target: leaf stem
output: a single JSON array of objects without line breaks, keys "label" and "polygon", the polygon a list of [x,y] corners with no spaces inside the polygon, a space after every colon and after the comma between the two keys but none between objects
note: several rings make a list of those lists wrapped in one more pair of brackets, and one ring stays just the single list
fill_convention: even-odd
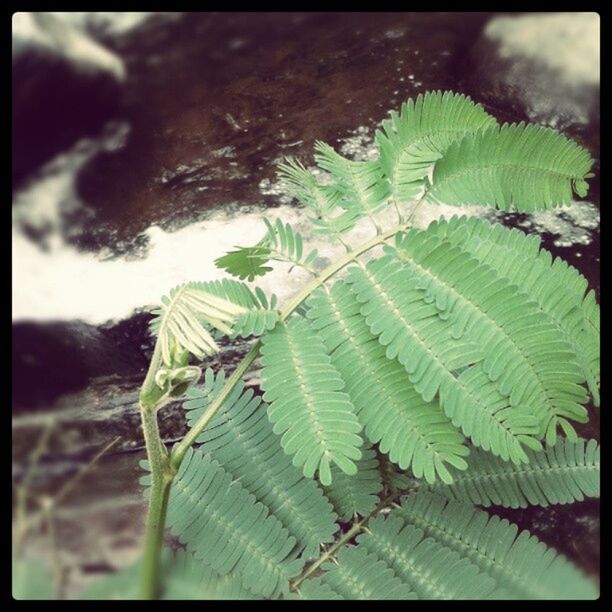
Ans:
[{"label": "leaf stem", "polygon": [[370,514],[358,521],[322,555],[312,564],[296,579],[290,585],[290,589],[294,591],[298,589],[299,585],[316,571],[322,564],[331,559],[338,549],[339,549],[351,540],[365,528],[370,519],[377,515],[382,510],[388,506],[389,502],[396,498],[398,494],[395,493],[384,498]]}]

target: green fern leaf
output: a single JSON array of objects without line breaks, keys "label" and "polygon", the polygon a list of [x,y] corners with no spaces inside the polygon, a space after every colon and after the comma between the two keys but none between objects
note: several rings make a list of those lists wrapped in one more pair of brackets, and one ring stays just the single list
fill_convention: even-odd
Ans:
[{"label": "green fern leaf", "polygon": [[392,512],[401,516],[409,523],[422,530],[426,536],[455,551],[461,556],[468,559],[496,581],[503,594],[503,599],[596,599],[597,594],[594,584],[565,558],[546,546],[526,531],[519,532],[518,526],[496,516],[491,516],[467,503],[448,500],[440,496],[419,491],[403,499],[400,507]]},{"label": "green fern leaf", "polygon": [[[386,355],[390,358],[397,357],[406,368],[415,387],[425,400],[431,400],[439,390],[447,413],[479,442],[494,446],[498,454],[511,456],[516,460],[524,460],[524,455],[518,444],[535,445],[528,435],[533,426],[521,411],[511,418],[497,406],[489,406],[483,387],[483,380],[465,368],[481,360],[477,337],[454,338],[448,325],[439,318],[436,306],[425,302],[411,274],[398,263],[387,256],[371,262],[363,269],[353,267],[348,278],[359,302],[364,304],[361,310],[372,333],[378,335],[381,343],[387,346]],[[491,435],[481,434],[481,430],[495,432]],[[481,419],[474,423],[469,419]]]},{"label": "green fern leaf", "polygon": [[307,315],[325,343],[333,364],[340,372],[366,434],[372,443],[379,443],[381,452],[389,453],[391,459],[403,469],[411,468],[417,478],[425,477],[431,483],[438,477],[447,482],[451,481],[446,462],[460,469],[467,465],[462,458],[469,452],[462,444],[462,437],[449,422],[436,402],[425,402],[413,388],[404,368],[397,361],[387,359],[384,348],[370,332],[360,311],[360,305],[347,285],[337,281],[330,291],[322,289],[312,294],[308,301],[309,308]]},{"label": "green fern leaf", "polygon": [[337,556],[336,565],[329,563],[323,564],[323,569],[327,571],[320,577],[306,581],[300,587],[300,596],[304,599],[331,599],[364,600],[413,600],[419,598],[407,585],[403,583],[388,565],[374,555],[368,553],[364,547],[344,547]]},{"label": "green fern leaf", "polygon": [[393,196],[397,201],[410,201],[424,188],[423,180],[427,175],[433,163],[441,157],[452,143],[460,139],[466,134],[495,124],[495,119],[484,111],[481,105],[473,103],[468,96],[448,92],[429,92],[403,104],[399,114],[393,112],[390,119],[383,122],[383,129],[378,131],[376,135],[380,151],[381,164],[390,182]]},{"label": "green fern leaf", "polygon": [[540,429],[538,419],[525,409],[513,409],[509,406],[508,399],[500,394],[498,390],[488,378],[480,363],[466,369],[457,376],[456,385],[442,387],[440,393],[440,401],[446,413],[456,427],[460,427],[464,434],[470,437],[474,445],[491,452],[506,461],[510,460],[517,464],[529,462],[524,447],[541,451],[541,444],[537,439]]},{"label": "green fern leaf", "polygon": [[449,220],[434,221],[426,231],[448,240],[479,261],[491,267],[500,275],[508,279],[538,304],[541,310],[551,317],[556,325],[563,330],[564,336],[575,354],[594,399],[595,404],[599,406],[599,308],[592,292],[587,293],[587,281],[578,271],[559,258],[553,260],[549,252],[541,248],[541,241],[536,235],[527,235],[516,229],[510,229],[475,218],[454,217]]},{"label": "green fern leaf", "polygon": [[289,592],[283,599],[290,600],[326,600],[344,600],[345,598],[331,586],[324,582],[319,578],[308,580],[301,584],[297,592]]},{"label": "green fern leaf", "polygon": [[600,310],[595,298],[595,292],[592,290],[587,293],[582,304],[582,309],[584,316],[583,334],[578,337],[578,343],[583,352],[578,354],[584,355],[582,363],[589,364],[584,368],[590,368],[586,371],[591,373],[591,378],[587,372],[587,379],[595,406],[600,406],[599,388],[600,378]]},{"label": "green fern leaf", "polygon": [[230,279],[189,284],[196,290],[205,292],[226,300],[242,308],[242,312],[238,314],[229,334],[229,338],[259,336],[273,328],[278,320],[279,314],[276,308],[277,299],[274,294],[269,299],[262,290],[257,286],[253,292],[246,284]]},{"label": "green fern leaf", "polygon": [[367,449],[362,452],[362,457],[357,462],[358,473],[350,477],[333,465],[332,469],[332,484],[325,488],[325,493],[332,503],[340,519],[348,522],[358,514],[365,516],[374,510],[379,502],[378,496],[383,486],[374,449]]},{"label": "green fern leaf", "polygon": [[412,525],[407,525],[403,519],[393,511],[388,517],[379,516],[368,522],[368,533],[357,536],[358,549],[364,549],[373,554],[390,567],[400,579],[416,593],[419,599],[439,599],[446,600],[491,598],[496,588],[495,580],[480,571],[478,567],[469,560],[460,556],[457,552],[425,536],[424,531]]},{"label": "green fern leaf", "polygon": [[218,258],[214,262],[217,267],[225,270],[230,274],[237,277],[242,280],[254,281],[254,277],[263,276],[273,269],[267,265],[270,255],[270,249],[262,244],[250,247],[235,247],[236,250],[230,251],[223,256]]},{"label": "green fern leaf", "polygon": [[434,167],[431,187],[428,191],[428,199],[452,205],[483,204],[510,211],[529,212],[570,204],[573,200],[574,190],[581,198],[586,195],[588,188],[586,180],[593,163],[589,153],[574,142],[552,129],[522,123],[492,127],[482,132],[467,135],[460,141],[453,143]]},{"label": "green fern leaf", "polygon": [[530,463],[519,467],[494,457],[487,453],[474,449],[468,461],[468,469],[464,472],[454,472],[454,484],[447,486],[429,485],[429,488],[450,498],[469,502],[487,507],[493,505],[515,508],[531,505],[547,506],[551,504],[565,504],[583,500],[587,497],[600,497],[600,449],[596,441],[579,439],[575,442],[566,439],[540,452],[527,451]]},{"label": "green fern leaf", "polygon": [[343,200],[340,206],[348,210],[355,210],[361,215],[373,215],[380,211],[387,203],[390,194],[388,183],[383,175],[382,169],[378,161],[351,161],[338,154],[334,149],[325,143],[319,141],[315,143],[315,159],[318,165],[332,175],[336,186],[342,195]]},{"label": "green fern leaf", "polygon": [[[566,342],[562,333],[529,297],[486,265],[480,265],[468,253],[430,233],[412,230],[397,242],[397,250],[388,248],[387,252],[394,254],[404,263],[409,282],[424,292],[424,299],[435,303],[440,312],[440,316],[452,325],[454,338],[464,337],[480,345],[483,352],[482,368],[488,377],[508,399],[510,406],[521,409],[522,415],[530,408],[541,423],[541,434],[547,433],[547,440],[554,441],[558,424],[568,431],[573,431],[567,419],[585,423],[588,415],[582,405],[588,400],[582,384],[584,378],[570,345]],[[442,390],[441,397],[443,407],[448,398],[456,397],[456,387],[447,386]],[[518,430],[519,436],[531,432]],[[455,411],[456,419],[463,413]],[[521,427],[525,420],[520,418]]]},{"label": "green fern leaf", "polygon": [[265,392],[264,399],[269,402],[268,415],[277,434],[283,433],[281,443],[285,452],[293,457],[294,465],[303,467],[304,476],[311,477],[318,471],[321,483],[328,486],[331,482],[331,466],[334,462],[344,472],[350,475],[356,472],[355,460],[360,458],[362,441],[358,434],[361,429],[348,395],[342,391],[344,384],[325,351],[323,343],[304,321],[294,317],[286,324],[276,326],[272,332],[263,337],[262,352],[262,388]]},{"label": "green fern leaf", "polygon": [[342,234],[353,228],[361,216],[360,210],[353,208],[347,210],[342,207],[342,192],[334,185],[321,185],[314,176],[296,160],[290,159],[279,165],[279,175],[290,193],[300,201],[310,212],[309,220],[313,226],[313,233],[318,234],[325,234],[338,241]]},{"label": "green fern leaf", "polygon": [[216,352],[220,349],[205,326],[211,326],[227,334],[233,333],[230,325],[234,323],[238,317],[246,311],[244,307],[222,298],[202,289],[198,283],[189,283],[172,289],[168,296],[162,297],[162,307],[151,312],[156,315],[150,324],[151,331],[158,336],[158,340],[164,364],[168,367],[173,366],[177,352],[188,351],[199,359]]},{"label": "green fern leaf", "polygon": [[275,517],[227,472],[217,462],[197,451],[189,450],[184,458],[171,490],[167,514],[167,526],[186,548],[198,559],[209,565],[222,576],[232,572],[239,576],[244,586],[257,594],[268,596],[280,593],[287,583],[301,571],[304,561],[292,558],[291,553],[295,546],[295,540]]},{"label": "green fern leaf", "polygon": [[289,223],[284,223],[278,218],[273,225],[268,219],[264,218],[267,229],[267,233],[266,237],[267,243],[271,250],[271,256],[276,259],[307,267],[311,262],[315,260],[318,254],[316,249],[305,254],[303,246],[303,239],[301,235],[294,230]]},{"label": "green fern leaf", "polygon": [[[222,409],[217,412],[197,440],[201,445],[200,450],[211,455],[246,489],[267,507],[297,541],[299,550],[307,560],[319,554],[321,544],[333,541],[333,535],[337,530],[336,517],[331,506],[314,480],[303,477],[301,471],[292,465],[290,459],[283,451],[266,416],[266,405],[250,390],[244,390],[244,383],[238,383],[224,403]],[[209,368],[205,373],[204,384],[188,391],[189,400],[184,403],[189,423],[192,427],[204,413],[223,387],[225,380],[223,370],[216,377]]]},{"label": "green fern leaf", "polygon": [[449,326],[439,318],[435,305],[425,302],[421,292],[413,286],[412,275],[392,256],[388,255],[370,262],[364,267],[351,267],[347,279],[358,301],[362,304],[361,311],[370,330],[386,348],[387,359],[397,359],[406,369],[415,388],[428,402],[436,396],[441,384],[454,385],[455,378],[454,373],[482,360],[483,356],[481,348],[475,343],[464,338],[453,340]]}]

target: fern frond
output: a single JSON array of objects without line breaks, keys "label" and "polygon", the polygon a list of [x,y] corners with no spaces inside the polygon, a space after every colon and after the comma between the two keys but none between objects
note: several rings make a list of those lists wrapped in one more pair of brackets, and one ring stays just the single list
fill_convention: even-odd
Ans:
[{"label": "fern frond", "polygon": [[450,501],[440,496],[424,492],[419,492],[407,496],[393,513],[403,517],[407,522],[422,530],[426,536],[455,551],[461,556],[470,560],[484,573],[495,579],[504,599],[568,599],[579,600],[597,598],[597,592],[593,583],[563,556],[556,553],[526,531],[519,532],[519,528],[506,520],[477,509],[470,504],[456,501]]},{"label": "fern frond", "polygon": [[417,594],[419,599],[439,599],[446,600],[491,598],[496,588],[495,580],[483,572],[474,564],[454,551],[425,536],[424,531],[412,525],[407,525],[401,517],[392,512],[387,517],[379,516],[370,521],[368,525],[369,533],[357,536],[358,549],[364,549],[384,561],[407,586]]},{"label": "fern frond", "polygon": [[257,245],[249,247],[235,247],[236,250],[231,251],[220,257],[214,260],[216,267],[226,270],[229,274],[243,280],[253,281],[257,276],[263,276],[273,269],[268,264],[270,257],[270,249],[264,245]]},{"label": "fern frond", "polygon": [[296,542],[277,518],[269,514],[267,508],[259,502],[216,461],[198,451],[189,450],[182,463],[171,490],[167,514],[167,527],[194,556],[210,566],[222,576],[234,571],[245,587],[257,594],[268,596],[280,593],[287,583],[301,571],[304,561],[290,556]]},{"label": "fern frond", "polygon": [[511,229],[476,218],[452,217],[449,221],[443,220],[433,222],[426,231],[447,240],[509,280],[538,304],[541,310],[551,317],[556,325],[562,329],[566,340],[575,354],[594,399],[594,404],[599,405],[599,307],[592,292],[587,293],[588,282],[578,271],[560,258],[554,259],[548,251],[541,249],[540,237],[525,234],[517,229]]},{"label": "fern frond", "polygon": [[333,364],[341,374],[360,421],[364,425],[366,435],[372,443],[379,443],[381,452],[389,453],[391,459],[403,469],[411,468],[416,477],[432,482],[437,478],[450,483],[451,478],[445,464],[449,464],[461,469],[467,465],[462,457],[468,453],[461,436],[452,426],[436,402],[425,402],[411,385],[404,368],[395,360],[387,358],[384,348],[371,333],[360,311],[360,305],[346,283],[339,281],[330,290],[322,289],[312,294],[308,301],[307,316],[325,343]]},{"label": "fern frond", "polygon": [[308,220],[314,225],[313,233],[329,235],[333,240],[340,240],[342,234],[353,228],[361,216],[360,211],[356,209],[345,210],[342,206],[342,192],[334,185],[322,185],[317,180],[300,162],[289,158],[285,163],[279,164],[279,173],[282,180],[291,194],[299,200],[311,213]]},{"label": "fern frond", "polygon": [[380,152],[381,164],[390,183],[393,196],[397,201],[408,201],[416,196],[423,188],[423,180],[427,175],[433,163],[441,157],[452,143],[460,139],[467,133],[476,131],[495,124],[495,119],[486,113],[480,104],[475,104],[468,96],[448,92],[430,92],[417,96],[416,101],[411,99],[404,103],[399,114],[392,112],[390,119],[383,121],[382,130],[377,131],[376,137]]},{"label": "fern frond", "polygon": [[269,247],[274,258],[301,266],[309,269],[309,265],[316,259],[318,252],[314,249],[305,254],[303,247],[303,238],[299,233],[295,232],[289,223],[284,223],[278,218],[274,224],[264,217],[263,219],[267,228],[266,240]]},{"label": "fern frond", "polygon": [[334,462],[344,472],[350,475],[356,472],[355,460],[360,458],[362,440],[358,434],[361,429],[348,395],[343,392],[344,384],[325,351],[324,344],[302,319],[294,317],[286,324],[278,325],[264,337],[261,351],[263,368],[262,373],[262,388],[265,392],[264,399],[269,402],[268,415],[277,434],[283,433],[281,443],[285,452],[293,457],[294,465],[303,467],[304,476],[311,477],[318,471],[321,483],[328,486],[331,482],[331,466]]},{"label": "fern frond", "polygon": [[581,197],[586,196],[588,189],[587,181],[593,162],[587,151],[563,135],[549,128],[521,123],[492,127],[484,131],[466,135],[462,140],[452,144],[433,168],[432,187],[428,190],[428,199],[452,205],[480,204],[493,206],[508,211],[529,212],[571,204],[574,192]]},{"label": "fern frond", "polygon": [[413,600],[418,598],[408,585],[403,583],[388,565],[374,555],[368,553],[364,547],[344,547],[338,555],[336,564],[328,563],[323,565],[323,569],[327,571],[321,576],[304,582],[300,587],[300,599],[336,599],[359,600]]},{"label": "fern frond", "polygon": [[[220,409],[213,417],[206,428],[196,441],[201,444],[200,450],[211,455],[238,481],[276,516],[296,540],[299,550],[306,559],[318,556],[321,544],[331,542],[338,527],[332,507],[315,481],[304,477],[299,469],[292,465],[288,456],[284,453],[267,417],[265,404],[250,389],[245,391],[243,383],[238,383]],[[205,373],[204,384],[187,392],[189,400],[184,403],[189,424],[193,426],[217,396],[226,380],[222,370],[216,377],[209,368]]]},{"label": "fern frond", "polygon": [[339,191],[341,192],[343,200],[340,205],[347,210],[355,209],[362,215],[373,215],[380,211],[387,203],[390,194],[388,182],[385,178],[379,161],[352,161],[341,156],[331,146],[319,141],[315,144],[315,160],[320,167],[331,174]]},{"label": "fern frond", "polygon": [[357,473],[351,477],[345,474],[335,466],[332,467],[332,484],[324,488],[326,495],[332,503],[340,519],[344,521],[349,521],[357,514],[365,516],[374,510],[379,502],[378,495],[383,488],[383,486],[374,449],[367,449],[362,451],[362,457],[357,462]]},{"label": "fern frond", "polygon": [[[566,342],[563,334],[532,300],[488,266],[480,264],[470,255],[454,245],[428,232],[411,230],[397,241],[397,250],[388,248],[387,252],[394,254],[404,263],[409,282],[423,291],[425,301],[434,302],[443,319],[447,320],[452,327],[454,338],[462,337],[480,345],[483,353],[482,368],[513,407],[522,408],[522,412],[531,409],[540,422],[542,434],[546,433],[549,441],[553,444],[558,424],[569,432],[574,432],[566,419],[586,422],[587,414],[583,405],[588,400],[582,384],[584,378],[570,345]],[[446,385],[441,394],[442,404],[456,393],[456,387]],[[462,413],[455,411],[455,415],[458,419]]]},{"label": "fern frond", "polygon": [[446,486],[429,485],[429,488],[450,498],[465,501],[484,506],[496,505],[514,508],[536,505],[565,504],[591,497],[600,497],[600,448],[596,441],[579,439],[575,441],[566,439],[540,452],[527,451],[529,464],[521,466],[516,466],[477,449],[473,450],[468,461],[468,469],[464,472],[454,472],[454,484]]},{"label": "fern frond", "polygon": [[258,286],[253,290],[245,284],[231,279],[220,280],[189,284],[196,290],[206,292],[210,294],[229,301],[243,309],[236,319],[229,334],[230,338],[254,336],[259,336],[273,328],[277,321],[279,316],[277,308],[277,298],[273,293],[269,299]]},{"label": "fern frond", "polygon": [[156,316],[150,323],[151,331],[157,335],[164,364],[168,367],[172,366],[176,353],[184,350],[201,359],[218,351],[218,346],[206,328],[206,324],[228,334],[232,333],[231,325],[247,310],[240,305],[219,297],[208,291],[202,289],[203,284],[189,283],[172,289],[168,296],[162,297],[162,307],[151,312]]},{"label": "fern frond", "polygon": [[440,389],[440,402],[447,416],[452,419],[453,424],[461,429],[465,435],[470,437],[473,444],[498,456],[505,461],[509,460],[517,464],[529,462],[523,446],[536,450],[541,450],[541,443],[537,440],[540,430],[540,425],[537,417],[526,409],[512,409],[507,400],[490,380],[479,363],[466,369],[458,375],[454,387],[447,385]]},{"label": "fern frond", "polygon": [[482,349],[475,343],[464,338],[453,340],[449,326],[439,318],[436,306],[423,300],[422,292],[413,287],[412,276],[399,261],[390,255],[371,261],[364,267],[352,267],[346,279],[361,305],[361,311],[371,332],[386,349],[387,359],[397,359],[406,369],[412,382],[425,401],[432,401],[443,382],[452,385],[456,379],[453,373],[482,360],[483,356]]}]

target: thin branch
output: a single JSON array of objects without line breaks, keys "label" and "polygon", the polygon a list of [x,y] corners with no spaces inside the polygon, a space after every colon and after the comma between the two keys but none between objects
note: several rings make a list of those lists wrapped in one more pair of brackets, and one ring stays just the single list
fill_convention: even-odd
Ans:
[{"label": "thin branch", "polygon": [[322,564],[329,560],[335,560],[333,556],[339,549],[355,537],[356,535],[365,530],[369,520],[379,514],[382,510],[388,506],[390,501],[394,500],[398,494],[393,494],[383,499],[372,512],[362,519],[357,522],[322,555],[303,572],[298,578],[291,582],[290,589],[296,591],[301,583],[314,573]]}]

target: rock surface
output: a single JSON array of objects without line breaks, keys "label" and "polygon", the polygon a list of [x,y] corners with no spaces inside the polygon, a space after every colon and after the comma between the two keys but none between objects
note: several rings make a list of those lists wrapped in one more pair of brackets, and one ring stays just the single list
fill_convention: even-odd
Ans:
[{"label": "rock surface", "polygon": [[70,145],[83,135],[96,133],[118,108],[122,86],[126,76],[122,59],[61,19],[49,13],[30,13],[18,12],[13,15],[12,64],[13,188],[19,186],[39,165]]},{"label": "rock surface", "polygon": [[501,16],[490,20],[470,54],[469,80],[491,105],[508,105],[516,113],[534,121],[559,129],[582,128],[592,122],[599,123],[600,43],[600,19],[597,13],[538,13],[518,16]]}]

